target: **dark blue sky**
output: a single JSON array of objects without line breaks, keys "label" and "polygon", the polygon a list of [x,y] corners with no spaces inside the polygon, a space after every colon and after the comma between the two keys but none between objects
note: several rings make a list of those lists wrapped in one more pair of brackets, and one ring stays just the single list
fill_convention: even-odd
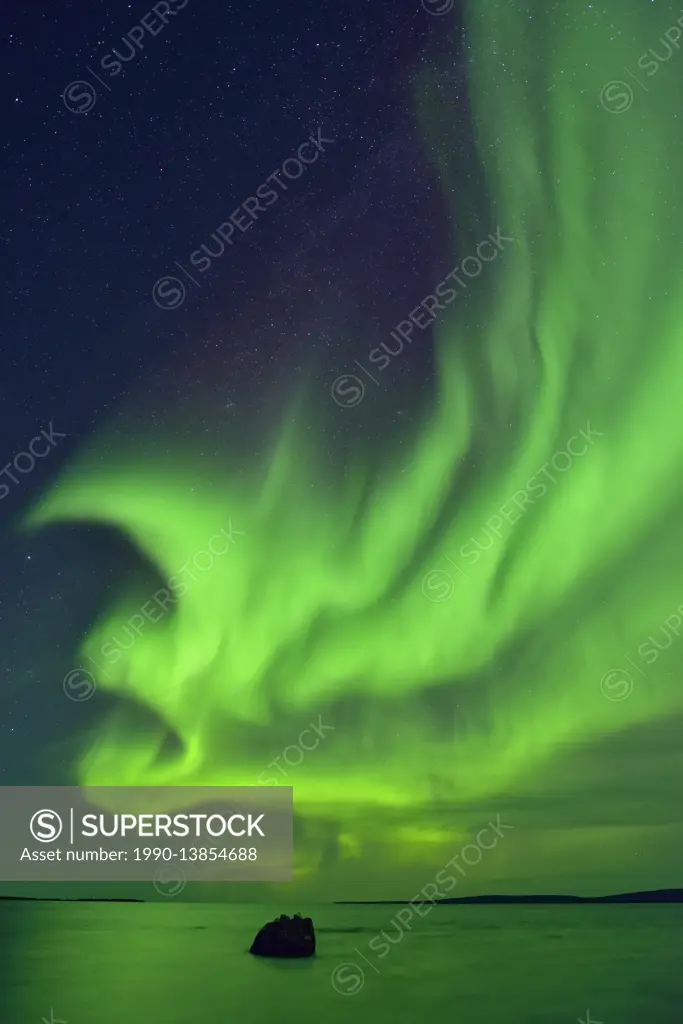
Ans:
[{"label": "dark blue sky", "polygon": [[[0,247],[5,300],[1,316],[4,373],[0,382],[1,464],[11,463],[43,429],[65,435],[24,476],[11,468],[0,506],[4,579],[0,593],[6,704],[2,766],[16,780],[41,775],[43,744],[64,739],[58,682],[78,640],[132,552],[102,531],[74,528],[29,538],[17,536],[16,523],[72,456],[131,392],[145,416],[173,421],[173,411],[192,390],[212,395],[216,408],[241,410],[266,376],[295,380],[325,342],[325,359],[355,336],[365,351],[374,330],[386,334],[406,309],[406,295],[423,295],[433,248],[447,233],[438,191],[412,122],[410,92],[428,46],[444,32],[444,22],[413,2],[359,4],[341,11],[336,4],[269,2],[245,8],[211,0],[165,5],[48,3],[6,4],[3,21],[3,143]],[[244,229],[207,272],[191,280],[179,270],[203,244],[217,248],[211,236],[310,136],[329,139],[315,161]],[[181,308],[160,310],[153,300],[155,281],[179,272],[188,290]],[[406,403],[420,381],[415,362],[404,386]],[[272,426],[272,415],[261,410],[256,419]]]}]

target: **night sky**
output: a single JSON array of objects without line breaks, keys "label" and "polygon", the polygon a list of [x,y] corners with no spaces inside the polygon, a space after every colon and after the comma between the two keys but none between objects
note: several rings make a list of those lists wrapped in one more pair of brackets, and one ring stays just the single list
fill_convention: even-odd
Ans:
[{"label": "night sky", "polygon": [[[491,891],[596,893],[677,886],[680,878],[683,583],[680,403],[673,385],[681,368],[680,121],[683,55],[656,60],[657,78],[619,107],[623,61],[634,67],[677,18],[673,4],[640,4],[620,22],[604,4],[554,5],[540,26],[516,2],[499,22],[477,15],[470,50],[463,45],[463,11],[449,2],[267,3],[238,8],[208,0],[157,5],[46,2],[5,4],[3,22],[2,337],[0,514],[2,518],[0,777],[2,784],[256,784],[272,761],[321,715],[331,731],[280,783],[294,786],[297,815],[297,885],[320,898],[408,898],[497,815],[514,829],[463,880],[462,895]],[[127,621],[221,529],[236,531],[235,544],[124,652]],[[404,327],[425,297],[500,231],[508,239],[438,318]],[[67,682],[82,665],[94,674],[87,700]]]}]

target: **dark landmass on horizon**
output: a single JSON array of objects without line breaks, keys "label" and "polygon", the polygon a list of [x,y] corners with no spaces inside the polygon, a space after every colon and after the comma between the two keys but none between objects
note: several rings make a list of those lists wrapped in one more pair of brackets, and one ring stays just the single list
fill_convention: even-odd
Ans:
[{"label": "dark landmass on horizon", "polygon": [[[489,895],[453,898],[444,898],[432,901],[422,899],[421,904],[490,904],[565,903],[679,903],[683,902],[683,889],[665,889],[657,890],[588,897],[569,895]],[[415,904],[417,900],[407,900],[359,901],[335,901],[336,905],[404,905]]]},{"label": "dark landmass on horizon", "polygon": [[[569,895],[506,895],[498,894],[452,898],[444,898],[432,901],[422,899],[421,904],[437,904],[441,905],[458,904],[537,904],[636,903],[683,903],[683,889],[663,889],[657,890],[588,897]],[[133,898],[85,897],[52,897],[6,896],[0,895],[0,901],[59,902],[136,903],[159,902]],[[409,905],[418,902],[414,900],[335,901],[330,905]]]},{"label": "dark landmass on horizon", "polygon": [[45,902],[99,902],[135,903],[153,902],[139,899],[124,898],[90,897],[41,897],[19,896],[0,896],[0,901],[22,901]]}]

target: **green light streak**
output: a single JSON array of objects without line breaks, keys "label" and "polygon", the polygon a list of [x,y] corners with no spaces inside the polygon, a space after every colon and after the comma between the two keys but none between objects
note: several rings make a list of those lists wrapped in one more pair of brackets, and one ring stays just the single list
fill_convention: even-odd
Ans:
[{"label": "green light streak", "polygon": [[[167,580],[230,521],[245,535],[180,597],[176,611],[149,628],[114,664],[102,661],[102,648],[153,594],[134,580],[85,641],[82,654],[105,666],[99,687],[134,697],[150,707],[182,738],[183,754],[172,760],[159,758],[164,730],[134,731],[127,711],[113,716],[78,767],[83,784],[252,784],[304,724],[322,712],[336,731],[291,773],[299,813],[355,823],[374,809],[405,811],[439,802],[476,803],[549,771],[562,751],[682,709],[683,691],[673,675],[681,653],[664,653],[623,702],[605,699],[599,680],[652,634],[683,600],[681,385],[683,378],[683,195],[682,56],[673,59],[621,115],[604,109],[600,92],[676,19],[611,1],[577,15],[572,5],[516,4],[491,0],[470,5],[471,84],[478,138],[496,224],[515,240],[481,281],[485,299],[437,321],[439,395],[402,459],[393,458],[371,480],[361,461],[331,491],[322,485],[324,453],[313,451],[299,415],[284,430],[271,459],[248,478],[219,472],[196,452],[182,452],[165,464],[146,437],[104,460],[96,443],[30,517],[32,527],[63,519],[108,523],[124,531]],[[538,495],[474,562],[462,554],[486,543],[485,527],[587,424],[601,435]],[[448,115],[439,94],[426,83],[423,107],[430,133],[441,124],[441,168],[451,165]],[[454,579],[448,599],[435,599],[435,580],[447,581]]]}]

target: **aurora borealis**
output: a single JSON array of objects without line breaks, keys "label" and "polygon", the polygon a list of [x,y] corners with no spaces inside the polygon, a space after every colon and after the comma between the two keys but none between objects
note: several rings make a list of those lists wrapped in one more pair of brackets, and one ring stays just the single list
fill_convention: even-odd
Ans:
[{"label": "aurora borealis", "polygon": [[[683,263],[679,230],[683,213],[683,55],[676,48],[625,109],[611,109],[605,86],[619,80],[677,19],[673,4],[558,4],[471,0],[465,67],[489,209],[466,224],[469,183],[458,179],[447,97],[433,86],[437,71],[422,76],[416,103],[447,205],[474,244],[444,253],[435,283],[497,225],[514,241],[431,326],[436,365],[435,396],[403,448],[366,460],[361,431],[342,473],[328,464],[321,421],[356,414],[329,400],[329,373],[305,382],[268,446],[245,472],[233,459],[239,436],[221,460],[188,439],[176,445],[143,422],[119,435],[117,422],[93,437],[23,523],[32,530],[60,521],[107,525],[121,532],[140,553],[140,567],[86,637],[72,662],[94,670],[97,689],[128,698],[102,725],[73,771],[82,785],[251,785],[310,724],[324,720],[328,731],[287,773],[301,827],[298,874],[312,883],[367,883],[367,892],[399,896],[397,879],[424,879],[498,811],[516,828],[472,886],[587,891],[673,884],[680,829],[680,717],[683,710],[676,609],[683,603],[683,438],[679,399],[683,370]],[[142,611],[165,586],[174,594],[164,613]],[[233,538],[224,552],[208,546],[223,530]],[[159,725],[143,725],[138,706],[152,710]]]}]

